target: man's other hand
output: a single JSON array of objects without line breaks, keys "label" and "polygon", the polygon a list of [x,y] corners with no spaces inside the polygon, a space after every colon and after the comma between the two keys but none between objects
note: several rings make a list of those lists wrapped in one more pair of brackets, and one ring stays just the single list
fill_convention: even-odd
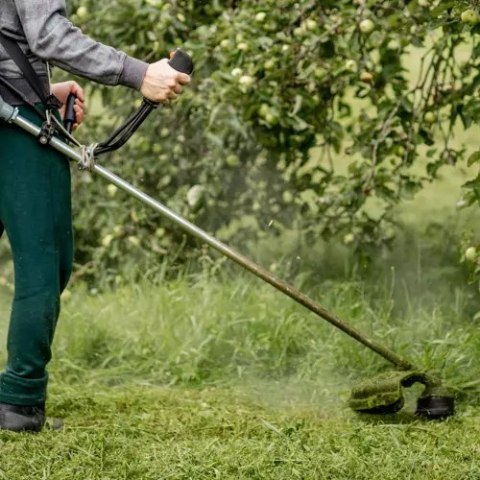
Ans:
[{"label": "man's other hand", "polygon": [[57,83],[52,85],[51,88],[52,93],[63,103],[63,107],[60,109],[60,113],[63,119],[66,111],[66,103],[70,94],[74,94],[76,98],[74,109],[76,117],[76,122],[73,128],[77,128],[83,121],[85,117],[85,96],[84,91],[80,85],[74,81],[66,81],[68,82]]}]

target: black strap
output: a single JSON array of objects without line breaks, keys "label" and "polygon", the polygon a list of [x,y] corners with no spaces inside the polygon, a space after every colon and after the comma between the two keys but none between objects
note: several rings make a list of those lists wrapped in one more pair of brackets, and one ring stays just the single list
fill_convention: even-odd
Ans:
[{"label": "black strap", "polygon": [[[0,31],[0,43],[23,74],[26,80],[32,89],[48,110],[61,108],[61,103],[58,99],[43,88],[43,84],[38,74],[36,73],[26,55],[16,41],[6,36]],[[16,93],[19,94],[13,87],[9,87]]]},{"label": "black strap", "polygon": [[146,99],[144,99],[141,107],[124,122],[118,129],[114,131],[108,139],[98,145],[94,152],[96,156],[117,150],[123,146],[131,137],[145,120],[152,111],[158,107],[158,104]]},{"label": "black strap", "polygon": [[2,84],[15,94],[18,98],[22,100],[25,104],[33,106],[29,100],[27,98],[25,94],[15,87],[9,82],[4,78],[0,76],[0,83]]}]

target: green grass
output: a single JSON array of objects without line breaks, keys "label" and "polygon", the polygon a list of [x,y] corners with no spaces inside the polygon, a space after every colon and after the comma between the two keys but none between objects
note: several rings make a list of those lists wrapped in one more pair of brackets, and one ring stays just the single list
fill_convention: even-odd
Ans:
[{"label": "green grass", "polygon": [[266,408],[262,401],[254,401],[242,392],[215,388],[206,390],[117,387],[84,393],[79,389],[55,389],[54,412],[67,416],[70,425],[62,432],[48,432],[35,436],[1,434],[2,461],[0,471],[1,478],[98,479],[212,479],[216,478],[249,479],[321,479],[326,478],[351,479],[475,479],[480,473],[477,460],[480,429],[474,410],[467,410],[454,420],[444,423],[423,423],[409,419],[376,421],[360,421],[347,412],[332,414],[319,407]]},{"label": "green grass", "polygon": [[[414,265],[425,263],[409,278],[402,271],[402,250],[397,251],[386,263],[394,267],[379,279],[359,282],[343,278],[315,283],[315,275],[303,277],[302,288],[362,329],[377,336],[429,368],[438,369],[458,396],[458,415],[445,422],[425,422],[413,417],[416,390],[409,392],[407,406],[400,416],[379,418],[359,417],[345,408],[350,386],[357,380],[388,368],[386,363],[269,287],[235,270],[235,274],[184,276],[163,285],[143,284],[97,295],[78,286],[66,302],[56,340],[48,407],[50,416],[65,418],[64,431],[47,431],[37,436],[0,433],[0,478],[12,480],[28,478],[69,479],[226,479],[346,479],[474,479],[480,476],[478,461],[480,433],[478,395],[480,341],[475,323],[471,321],[472,297],[457,268],[446,270],[432,263],[436,252],[423,249],[421,258],[408,259]],[[418,301],[418,289],[429,285],[431,296]],[[8,295],[3,292],[0,304],[4,320]]]}]

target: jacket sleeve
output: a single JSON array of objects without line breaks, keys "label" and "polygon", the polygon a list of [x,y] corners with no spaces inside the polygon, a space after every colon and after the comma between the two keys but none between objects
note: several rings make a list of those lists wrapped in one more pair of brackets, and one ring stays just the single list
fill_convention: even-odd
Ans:
[{"label": "jacket sleeve", "polygon": [[74,74],[105,84],[114,85],[121,84],[139,90],[149,64],[128,56],[124,53],[95,41],[85,35],[66,18],[66,8],[64,0],[14,0],[18,15],[22,25],[30,50],[38,57]]}]

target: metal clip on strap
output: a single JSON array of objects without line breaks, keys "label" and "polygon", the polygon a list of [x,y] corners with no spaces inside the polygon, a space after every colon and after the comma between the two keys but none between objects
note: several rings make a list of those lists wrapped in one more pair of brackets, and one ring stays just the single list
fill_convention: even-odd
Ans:
[{"label": "metal clip on strap", "polygon": [[55,126],[48,121],[45,121],[42,126],[40,133],[38,137],[39,142],[43,145],[45,145],[49,144],[55,133]]}]

